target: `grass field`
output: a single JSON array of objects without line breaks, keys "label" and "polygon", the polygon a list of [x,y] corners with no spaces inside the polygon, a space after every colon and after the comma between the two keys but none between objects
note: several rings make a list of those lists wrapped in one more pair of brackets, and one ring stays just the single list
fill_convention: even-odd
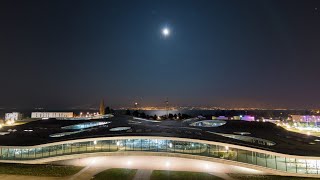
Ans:
[{"label": "grass field", "polygon": [[168,171],[154,170],[151,176],[151,180],[190,180],[221,180],[221,178],[215,176],[210,174],[197,172],[193,172],[175,171]]},{"label": "grass field", "polygon": [[135,175],[137,171],[138,170],[132,169],[120,169],[114,168],[116,169],[109,169],[101,172],[94,176],[93,180],[132,180]]},{"label": "grass field", "polygon": [[58,177],[69,176],[74,174],[80,171],[83,167],[73,166],[68,166],[48,165],[37,165],[17,164],[10,164],[0,163],[0,174],[24,175],[37,176],[45,176]]},{"label": "grass field", "polygon": [[295,177],[282,176],[270,175],[249,175],[233,174],[229,174],[229,176],[234,178],[238,180],[315,180],[315,178],[311,178]]}]

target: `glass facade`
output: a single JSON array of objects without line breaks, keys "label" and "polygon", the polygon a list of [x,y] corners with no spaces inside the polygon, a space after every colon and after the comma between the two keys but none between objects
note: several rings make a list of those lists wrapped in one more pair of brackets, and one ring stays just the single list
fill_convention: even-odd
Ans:
[{"label": "glass facade", "polygon": [[111,122],[87,122],[85,123],[78,124],[67,126],[61,127],[61,129],[74,129],[78,130],[85,129],[98,126],[109,124]]},{"label": "glass facade", "polygon": [[33,147],[0,147],[0,160],[13,160],[17,161],[22,160],[32,160],[50,157],[65,155],[86,153],[99,152],[112,152],[133,151],[162,152],[186,154],[217,158],[251,164],[286,172],[304,174],[319,174],[320,166],[320,160],[301,159],[278,156],[258,152],[218,145],[193,142],[172,140],[168,139],[167,140],[161,139],[131,139],[110,140],[100,140],[77,142],[61,142],[61,144],[55,145],[45,145]]}]

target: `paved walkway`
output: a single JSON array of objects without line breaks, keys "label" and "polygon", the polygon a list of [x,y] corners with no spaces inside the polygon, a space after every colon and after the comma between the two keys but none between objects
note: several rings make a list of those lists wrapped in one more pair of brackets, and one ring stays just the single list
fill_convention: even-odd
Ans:
[{"label": "paved walkway", "polygon": [[138,169],[138,170],[133,180],[149,180],[153,170],[185,171],[198,172],[203,172],[208,173],[226,180],[236,180],[228,175],[229,173],[238,174],[251,174],[255,175],[262,174],[266,174],[264,172],[252,169],[231,165],[216,162],[212,162],[201,160],[181,158],[176,157],[156,156],[100,156],[96,157],[91,157],[80,159],[67,160],[59,162],[56,162],[56,164],[69,165],[74,165],[86,167],[81,170],[81,171],[74,175],[70,177],[59,179],[74,180],[89,180],[95,175],[104,170],[112,168],[119,168]]},{"label": "paved walkway", "polygon": [[213,173],[209,172],[207,173],[223,179],[226,180],[237,180],[231,177],[227,174],[223,173]]},{"label": "paved walkway", "polygon": [[69,178],[67,179],[70,180],[89,180],[95,175],[101,172],[102,171],[109,169],[110,168],[103,167],[87,166],[77,173]]},{"label": "paved walkway", "polygon": [[150,180],[151,175],[153,170],[139,169],[133,179],[134,180]]}]

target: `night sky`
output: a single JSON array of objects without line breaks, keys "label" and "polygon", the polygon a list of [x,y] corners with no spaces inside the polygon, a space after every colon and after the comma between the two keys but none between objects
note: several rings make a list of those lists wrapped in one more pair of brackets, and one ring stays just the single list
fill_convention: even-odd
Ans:
[{"label": "night sky", "polygon": [[[196,0],[192,1],[182,0],[171,1],[159,0],[139,1],[135,0],[119,1],[65,1],[51,0],[27,1],[1,0],[0,5],[0,93],[0,107],[37,107],[58,108],[80,107],[97,104],[103,97],[106,104],[114,107],[129,106],[135,101],[139,101],[143,106],[163,106],[166,98],[174,105],[206,106],[213,105],[225,107],[303,108],[320,108],[320,102],[320,0],[297,0],[232,1]],[[164,38],[161,32],[164,27],[170,28],[170,35]]]}]

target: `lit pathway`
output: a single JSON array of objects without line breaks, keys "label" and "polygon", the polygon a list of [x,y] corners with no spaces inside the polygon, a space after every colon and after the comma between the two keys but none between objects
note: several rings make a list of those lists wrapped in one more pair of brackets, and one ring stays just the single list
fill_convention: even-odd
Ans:
[{"label": "lit pathway", "polygon": [[69,178],[67,179],[70,180],[89,180],[95,175],[107,169],[109,169],[108,167],[102,166],[94,166],[94,160],[92,160],[89,164],[80,171]]},{"label": "lit pathway", "polygon": [[231,177],[227,174],[223,173],[209,173],[211,172],[207,173],[223,179],[226,180],[237,180]]},{"label": "lit pathway", "polygon": [[150,180],[151,175],[153,170],[139,169],[133,179],[134,180]]},{"label": "lit pathway", "polygon": [[135,180],[148,179],[145,177],[150,177],[152,170],[159,170],[180,171],[203,172],[209,173],[220,178],[228,180],[235,180],[228,175],[229,173],[238,174],[267,174],[260,171],[251,169],[238,166],[230,165],[216,162],[212,162],[201,160],[181,158],[176,157],[156,156],[100,156],[96,157],[93,157],[55,162],[55,164],[86,166],[85,168],[75,175],[70,178],[76,180],[89,180],[93,176],[98,173],[104,170],[111,168],[118,168],[139,169],[135,177]]}]

